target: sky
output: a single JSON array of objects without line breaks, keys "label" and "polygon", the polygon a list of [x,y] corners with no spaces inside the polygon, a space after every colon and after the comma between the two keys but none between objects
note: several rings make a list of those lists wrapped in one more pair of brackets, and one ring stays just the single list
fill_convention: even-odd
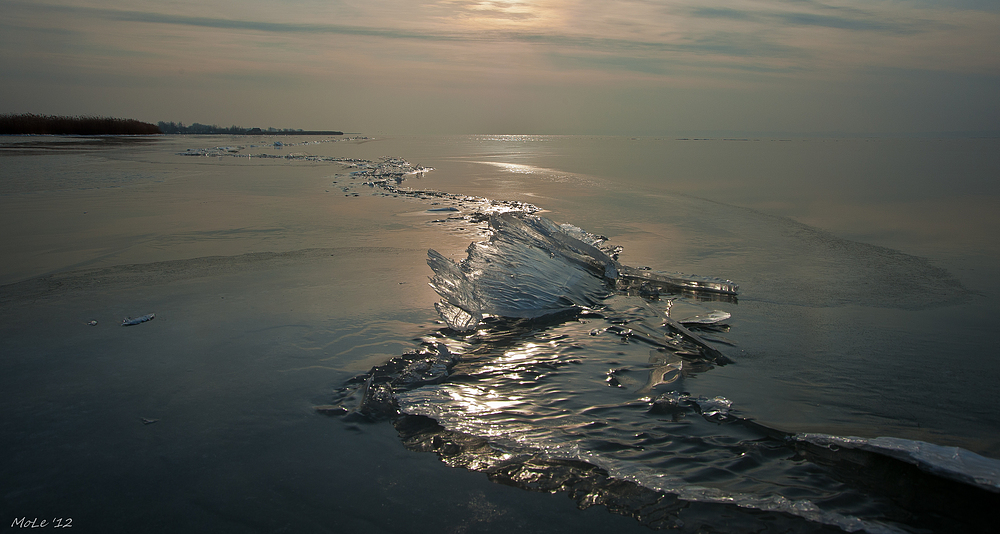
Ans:
[{"label": "sky", "polygon": [[910,134],[941,132],[1000,132],[1000,2],[993,0],[492,0],[190,0],[0,0],[0,113],[109,116],[156,121],[287,128],[329,129],[372,134],[463,133],[661,135],[693,133]]}]

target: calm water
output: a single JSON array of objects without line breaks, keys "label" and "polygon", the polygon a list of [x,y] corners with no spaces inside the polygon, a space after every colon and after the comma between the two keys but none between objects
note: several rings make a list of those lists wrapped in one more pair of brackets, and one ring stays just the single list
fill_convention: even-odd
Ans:
[{"label": "calm water", "polygon": [[[388,532],[646,530],[644,525],[743,531],[836,527],[830,514],[906,530],[918,522],[884,498],[766,443],[759,431],[698,416],[697,399],[725,398],[730,417],[782,432],[913,439],[1000,458],[999,365],[992,325],[998,296],[999,140],[695,140],[483,135],[370,139],[175,137],[151,139],[10,138],[0,139],[0,220],[8,230],[0,240],[0,410],[4,413],[3,517],[73,518],[73,527],[91,531],[340,531],[351,528]],[[432,306],[439,298],[426,284],[428,247],[461,261],[470,242],[485,239],[474,221],[442,222],[441,200],[385,194],[330,158],[375,159],[396,156],[435,170],[408,178],[401,186],[532,203],[557,222],[569,222],[623,247],[622,264],[732,279],[742,287],[737,302],[676,301],[671,315],[717,309],[733,314],[727,331],[706,333],[735,364],[695,368],[672,384],[647,385],[656,347],[599,331],[615,320],[642,322],[667,302],[620,295],[608,303],[617,312],[534,324],[490,324],[476,336],[460,336],[443,328]],[[534,455],[506,475],[469,445],[440,461],[390,424],[319,415],[313,407],[338,402],[353,376],[431,342],[464,355],[447,382],[415,389],[400,397],[408,413],[434,417],[449,433],[444,439],[480,439],[512,455]],[[608,489],[582,491],[599,504],[621,499],[618,516],[599,506],[578,510],[579,496],[530,492],[489,481],[525,487],[527,470],[551,478],[565,464],[536,465],[541,454],[550,461],[587,461],[639,486],[689,498],[681,513],[640,513],[642,497]],[[761,510],[766,499],[818,503],[826,519],[780,512],[775,518],[741,514],[690,494],[706,487]],[[650,399],[673,392],[682,396],[673,415],[650,411]],[[121,318],[156,313],[154,321],[122,329]],[[179,155],[217,146],[212,156]],[[948,520],[927,526],[947,531]]]}]

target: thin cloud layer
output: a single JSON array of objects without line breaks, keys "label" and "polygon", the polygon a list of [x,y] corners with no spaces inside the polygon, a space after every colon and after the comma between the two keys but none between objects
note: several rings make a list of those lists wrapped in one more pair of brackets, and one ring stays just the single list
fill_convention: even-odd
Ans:
[{"label": "thin cloud layer", "polygon": [[[257,124],[268,120],[302,127],[394,131],[484,132],[499,128],[546,133],[650,133],[692,130],[892,132],[989,129],[1000,115],[991,93],[1000,88],[1000,12],[971,3],[971,7],[921,2],[722,1],[708,5],[693,0],[663,1],[462,0],[365,2],[122,2],[110,1],[30,3],[0,0],[5,16],[0,23],[0,95],[13,112],[124,114],[144,119]],[[269,105],[277,100],[287,101],[280,111]]]}]

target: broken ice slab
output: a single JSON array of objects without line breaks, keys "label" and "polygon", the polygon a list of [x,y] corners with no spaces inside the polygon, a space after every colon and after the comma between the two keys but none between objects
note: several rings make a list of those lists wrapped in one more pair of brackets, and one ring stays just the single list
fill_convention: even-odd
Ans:
[{"label": "broken ice slab", "polygon": [[652,351],[649,361],[650,367],[649,375],[646,384],[636,391],[636,394],[641,397],[649,395],[651,391],[661,385],[667,385],[672,384],[680,379],[684,373],[684,363],[683,359],[674,354],[666,352]]},{"label": "broken ice slab", "polygon": [[[430,285],[443,299],[436,307],[442,318],[455,331],[470,331],[487,315],[514,318],[536,318],[573,309],[598,305],[616,289],[626,291],[636,289],[644,296],[657,296],[661,293],[694,293],[700,298],[734,301],[739,287],[731,281],[719,278],[659,272],[620,265],[610,252],[601,248],[606,238],[588,233],[569,224],[558,225],[550,220],[530,213],[515,211],[488,214],[490,241],[470,244],[466,259],[459,265],[433,250],[428,251],[428,264],[434,272]],[[690,334],[681,324],[672,324],[681,334]],[[721,316],[714,316],[703,321],[722,321]]]},{"label": "broken ice slab", "polygon": [[625,290],[630,289],[638,289],[644,286],[656,288],[661,287],[668,292],[672,289],[677,290],[688,290],[698,292],[710,292],[734,296],[738,294],[739,286],[730,280],[720,278],[658,271],[630,267],[622,265],[619,269],[620,276],[618,282],[619,289]]},{"label": "broken ice slab", "polygon": [[815,433],[802,433],[786,438],[797,447],[809,444],[835,452],[843,448],[867,451],[887,456],[916,466],[923,471],[988,490],[995,495],[1000,493],[1000,460],[985,457],[958,447],[942,446],[926,442],[890,437],[865,438],[850,436],[838,436]]},{"label": "broken ice slab", "polygon": [[733,363],[732,360],[710,345],[702,338],[678,322],[669,317],[669,315],[663,315],[664,325],[670,328],[682,336],[689,341],[699,346],[705,354],[714,359],[717,364],[722,365]]},{"label": "broken ice slab", "polygon": [[546,218],[519,212],[508,212],[491,215],[489,221],[491,236],[488,242],[474,243],[468,247],[468,257],[459,265],[433,250],[428,251],[428,264],[434,272],[430,285],[444,299],[437,308],[439,313],[453,330],[466,331],[473,329],[484,315],[518,318],[535,318],[584,306],[593,306],[610,294],[611,284],[617,276],[617,263],[597,247],[576,237]]}]

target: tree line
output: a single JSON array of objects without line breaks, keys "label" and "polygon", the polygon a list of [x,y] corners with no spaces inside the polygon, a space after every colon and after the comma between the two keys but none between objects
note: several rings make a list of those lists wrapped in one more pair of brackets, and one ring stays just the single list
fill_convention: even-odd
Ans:
[{"label": "tree line", "polygon": [[160,121],[157,125],[162,133],[167,134],[223,134],[242,135],[246,134],[252,130],[260,131],[260,129],[246,128],[234,125],[229,127],[221,127],[217,125],[209,125],[201,124],[196,122],[190,125],[185,125],[181,122],[176,123]]},{"label": "tree line", "polygon": [[271,127],[264,129],[255,127],[249,128],[234,125],[229,127],[221,127],[217,125],[209,125],[201,124],[196,122],[187,126],[182,123],[167,122],[161,121],[156,124],[162,133],[167,134],[218,134],[241,135],[284,134],[312,134],[335,135],[341,135],[344,133],[337,131],[308,131],[300,129],[279,129]]}]

